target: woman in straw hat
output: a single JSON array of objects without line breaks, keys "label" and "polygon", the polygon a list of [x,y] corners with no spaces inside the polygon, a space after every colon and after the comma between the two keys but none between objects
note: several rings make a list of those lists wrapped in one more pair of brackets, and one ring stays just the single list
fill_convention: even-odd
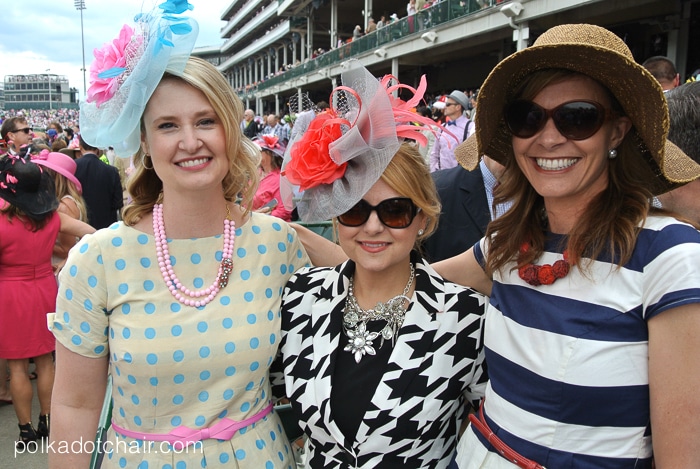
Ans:
[{"label": "woman in straw hat", "polygon": [[[334,109],[315,118],[298,141],[292,142],[282,176],[304,190],[297,207],[303,221],[336,219],[340,246],[349,259],[337,266],[302,269],[290,279],[283,294],[281,355],[287,396],[310,443],[309,467],[393,468],[398,467],[446,468],[454,455],[458,433],[470,405],[477,405],[486,383],[480,335],[486,298],[477,292],[445,281],[422,259],[416,248],[436,228],[440,207],[427,164],[407,138],[427,143],[421,129],[434,126],[432,119],[415,115],[412,109],[420,100],[427,85],[424,76],[417,90],[394,82],[391,76],[378,81],[366,69],[359,67],[343,72],[343,85],[335,90]],[[407,102],[393,97],[392,92],[400,87],[414,94]]]},{"label": "woman in straw hat", "polygon": [[[74,236],[82,236],[94,231],[93,227],[56,212],[58,206],[52,177],[30,159],[30,146],[23,146],[19,155],[0,155],[0,325],[0,358],[8,359],[11,376],[10,390],[20,431],[17,449],[21,451],[36,451],[36,439],[49,436],[50,423],[51,393],[54,380],[53,353],[56,341],[46,326],[47,314],[55,311],[57,287],[51,264],[51,252],[59,230]],[[33,389],[27,372],[30,358],[34,359],[37,376],[37,390],[40,406],[38,426],[34,428],[31,416]]]},{"label": "woman in straw hat", "polygon": [[[82,138],[99,147],[113,146],[121,155],[134,154],[135,169],[128,183],[133,202],[123,210],[123,221],[98,232],[72,249],[61,275],[54,332],[56,339],[56,381],[53,406],[55,442],[79,449],[49,454],[51,468],[87,467],[90,458],[89,447],[77,443],[94,439],[108,379],[112,377],[113,420],[104,440],[102,468],[171,467],[293,468],[295,464],[277,414],[273,412],[268,371],[279,345],[281,292],[291,274],[309,262],[293,230],[284,221],[250,211],[257,182],[258,149],[239,129],[244,107],[222,75],[209,62],[189,55],[196,39],[197,23],[185,13],[193,6],[184,1],[159,3],[160,11],[137,16],[136,30],[125,25],[118,39],[96,54],[105,61],[95,60],[87,103],[81,103]],[[113,53],[129,55],[121,67],[111,68]]]},{"label": "woman in straw hat", "polygon": [[512,209],[490,224],[485,238],[467,252],[434,266],[443,276],[491,295],[486,321],[485,343],[490,382],[483,405],[459,443],[457,463],[460,468],[565,467],[643,468],[656,467],[700,467],[700,420],[700,269],[700,235],[695,228],[651,206],[652,197],[700,177],[700,167],[666,140],[669,122],[664,94],[655,79],[634,60],[624,41],[601,27],[580,24],[556,26],[540,36],[533,46],[504,59],[491,73],[478,94],[477,134],[458,148],[458,159],[464,167],[472,169],[483,154],[506,166],[494,203],[513,200]]}]

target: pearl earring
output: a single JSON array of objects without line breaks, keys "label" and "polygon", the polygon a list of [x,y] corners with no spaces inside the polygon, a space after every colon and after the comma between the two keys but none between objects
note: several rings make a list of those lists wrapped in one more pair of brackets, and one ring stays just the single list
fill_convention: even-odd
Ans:
[{"label": "pearl earring", "polygon": [[608,158],[610,159],[614,159],[616,158],[618,153],[616,149],[612,148],[614,149],[610,149],[608,153]]},{"label": "pearl earring", "polygon": [[418,236],[422,236],[424,234],[424,230],[423,229],[419,229],[418,234]]}]

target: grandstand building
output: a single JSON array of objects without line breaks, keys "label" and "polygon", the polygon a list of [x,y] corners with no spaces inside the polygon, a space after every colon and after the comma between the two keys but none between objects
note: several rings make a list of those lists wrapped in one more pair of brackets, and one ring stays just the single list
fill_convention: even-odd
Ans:
[{"label": "grandstand building", "polygon": [[[309,93],[313,101],[328,100],[330,89],[340,84],[339,77],[351,58],[358,60],[377,76],[391,74],[408,84],[417,85],[422,73],[428,76],[429,92],[436,94],[457,89],[476,89],[500,60],[513,52],[530,44],[544,31],[557,24],[586,22],[606,27],[626,40],[638,63],[653,55],[665,55],[674,61],[683,81],[688,71],[700,68],[700,49],[688,46],[700,43],[700,0],[529,0],[513,1],[491,0],[441,0],[423,7],[414,15],[407,16],[406,0],[234,0],[221,13],[221,19],[226,22],[221,31],[222,44],[217,47],[197,48],[194,53],[214,63],[225,76],[247,106],[260,114],[267,112],[285,113],[288,100],[296,94]],[[364,31],[371,16],[377,23],[383,15],[389,24],[359,38],[352,39],[352,30],[359,24]]]},{"label": "grandstand building", "polygon": [[29,75],[8,75],[4,77],[4,101],[5,109],[45,109],[78,108],[78,89],[69,87],[69,82],[67,76],[52,74],[31,74]]}]

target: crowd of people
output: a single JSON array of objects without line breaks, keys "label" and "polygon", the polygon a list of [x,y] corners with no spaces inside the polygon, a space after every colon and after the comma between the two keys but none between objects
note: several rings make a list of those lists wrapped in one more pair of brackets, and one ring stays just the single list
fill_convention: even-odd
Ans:
[{"label": "crowd of people", "polygon": [[[6,112],[1,129],[4,146],[0,162],[0,403],[14,405],[20,432],[16,447],[24,449],[45,437],[54,442],[92,441],[99,427],[107,427],[99,457],[87,451],[49,452],[49,468],[184,467],[295,468],[303,452],[305,467],[525,468],[564,467],[650,468],[698,467],[700,348],[700,82],[682,83],[668,58],[654,57],[639,65],[622,39],[602,27],[582,24],[554,26],[527,48],[502,59],[478,90],[458,90],[425,97],[426,76],[415,89],[390,77],[376,77],[357,64],[344,71],[328,102],[300,105],[286,117],[247,110],[215,66],[191,55],[198,26],[179,2],[165,2],[137,19],[142,47],[119,75],[106,78],[97,60],[90,76],[113,81],[91,86],[78,120],[71,110]],[[304,437],[290,443],[281,416],[280,402],[291,404],[291,421]],[[31,415],[30,359],[35,365],[40,416]],[[333,240],[316,235],[306,224],[332,220]],[[116,161],[129,161],[126,207]],[[105,396],[112,407],[111,421],[100,421]],[[62,139],[66,148],[51,150]]]}]

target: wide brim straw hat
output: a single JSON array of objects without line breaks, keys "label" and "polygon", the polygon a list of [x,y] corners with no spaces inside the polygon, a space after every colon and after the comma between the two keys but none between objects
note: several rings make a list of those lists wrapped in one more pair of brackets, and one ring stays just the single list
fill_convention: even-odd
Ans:
[{"label": "wide brim straw hat", "polygon": [[700,177],[700,166],[667,139],[669,124],[668,108],[662,88],[654,77],[643,67],[636,63],[630,50],[621,38],[602,27],[585,24],[567,24],[551,28],[541,35],[532,46],[517,52],[501,61],[490,73],[479,92],[475,119],[476,133],[455,149],[455,155],[460,165],[469,170],[475,168],[483,154],[504,165],[513,157],[512,136],[505,123],[503,110],[522,81],[535,71],[547,69],[562,69],[574,71],[595,79],[612,93],[634,125],[630,131],[637,140],[643,155],[639,162],[651,166],[655,179],[647,182],[653,193],[657,195]]}]

